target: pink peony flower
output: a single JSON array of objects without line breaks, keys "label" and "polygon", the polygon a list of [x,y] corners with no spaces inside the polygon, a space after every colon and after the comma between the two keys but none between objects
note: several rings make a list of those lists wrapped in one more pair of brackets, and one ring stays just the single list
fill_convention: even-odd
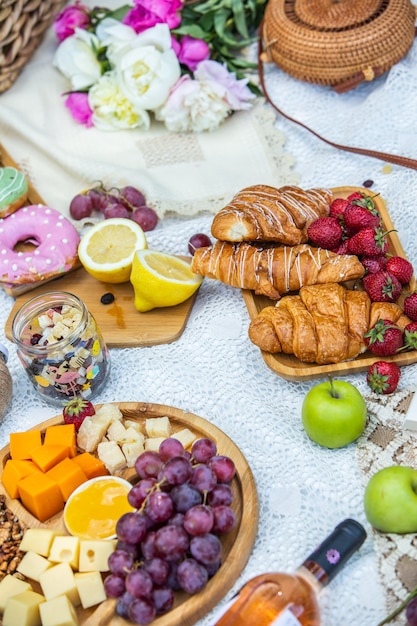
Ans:
[{"label": "pink peony flower", "polygon": [[235,74],[229,71],[225,65],[209,59],[201,62],[195,71],[194,76],[197,80],[205,82],[213,82],[223,86],[225,90],[225,98],[231,109],[235,111],[240,110],[247,110],[251,107],[256,97],[247,86],[249,79],[237,79]]},{"label": "pink peony flower", "polygon": [[166,23],[170,29],[176,28],[181,23],[181,17],[179,12],[182,6],[182,0],[135,0],[135,7],[129,11],[122,22],[134,29],[136,33],[140,33],[154,26],[159,23]]},{"label": "pink peony flower", "polygon": [[89,10],[87,6],[83,5],[77,0],[75,4],[68,6],[60,13],[56,17],[53,26],[57,37],[60,42],[73,35],[76,28],[86,29],[90,23]]},{"label": "pink peony flower", "polygon": [[194,71],[200,62],[209,58],[210,54],[210,50],[208,45],[204,40],[198,39],[185,35],[180,39],[180,49],[177,55],[180,63],[187,66],[192,71]]},{"label": "pink peony flower", "polygon": [[88,98],[88,93],[74,92],[69,94],[65,102],[65,106],[70,110],[71,114],[76,121],[81,124],[85,124],[87,128],[93,127],[92,115],[93,113],[89,105]]}]

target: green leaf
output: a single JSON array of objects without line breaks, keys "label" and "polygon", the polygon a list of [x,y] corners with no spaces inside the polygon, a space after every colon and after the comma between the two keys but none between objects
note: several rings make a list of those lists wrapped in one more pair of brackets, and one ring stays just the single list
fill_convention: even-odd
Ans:
[{"label": "green leaf", "polygon": [[232,0],[231,5],[234,17],[235,26],[238,32],[245,38],[249,37],[246,21],[243,3],[242,0]]},{"label": "green leaf", "polygon": [[192,24],[185,26],[181,26],[172,31],[174,33],[180,35],[188,35],[194,38],[206,40],[209,35],[206,31],[201,28],[198,24]]}]

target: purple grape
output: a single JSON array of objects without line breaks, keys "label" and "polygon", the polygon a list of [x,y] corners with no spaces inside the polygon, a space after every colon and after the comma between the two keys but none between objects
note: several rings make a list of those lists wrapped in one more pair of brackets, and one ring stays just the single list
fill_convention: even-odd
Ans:
[{"label": "purple grape", "polygon": [[159,491],[155,491],[148,496],[145,507],[145,513],[153,523],[159,523],[167,521],[171,516],[174,510],[174,504],[169,494]]},{"label": "purple grape", "polygon": [[133,486],[130,490],[128,494],[128,502],[135,508],[139,509],[143,503],[157,481],[156,479],[151,477],[152,478],[146,478],[141,480]]},{"label": "purple grape", "polygon": [[159,454],[163,461],[166,462],[171,458],[178,456],[184,456],[184,452],[185,452],[183,444],[178,440],[172,437],[163,440],[159,448]]},{"label": "purple grape", "polygon": [[108,559],[108,563],[109,571],[113,574],[119,576],[125,576],[132,570],[134,563],[134,559],[132,555],[126,551],[118,549],[111,553]]},{"label": "purple grape", "polygon": [[115,550],[118,550],[126,552],[131,555],[134,560],[137,560],[139,555],[138,546],[137,544],[132,544],[125,541],[119,540],[117,540]]},{"label": "purple grape", "polygon": [[208,572],[209,578],[213,577],[216,572],[218,571],[221,565],[221,559],[218,560],[213,563],[204,564],[204,566]]},{"label": "purple grape", "polygon": [[180,485],[186,483],[190,478],[192,474],[193,470],[192,466],[189,460],[186,459],[182,456],[177,456],[168,460],[164,466],[162,472],[162,474],[167,481],[171,485]]},{"label": "purple grape", "polygon": [[150,576],[154,584],[154,585],[161,586],[166,584],[168,580],[170,573],[170,567],[167,561],[157,557],[156,557],[149,560],[145,560],[143,567]]},{"label": "purple grape", "polygon": [[151,559],[156,556],[155,539],[156,533],[153,531],[149,531],[141,543],[141,550],[142,554],[145,559]]},{"label": "purple grape", "polygon": [[235,474],[236,469],[233,460],[226,456],[218,455],[213,457],[208,461],[207,465],[212,469],[215,474],[219,483],[229,483],[233,478]]},{"label": "purple grape", "polygon": [[206,234],[202,233],[195,233],[189,240],[188,245],[188,249],[189,253],[193,256],[196,250],[196,249],[210,246],[212,242]]},{"label": "purple grape", "polygon": [[129,512],[122,515],[116,523],[116,532],[118,539],[134,544],[141,542],[146,535],[147,527],[145,516],[135,512]]},{"label": "purple grape", "polygon": [[93,188],[88,191],[86,195],[90,198],[92,204],[92,208],[96,210],[101,211],[107,206],[107,202],[105,202],[105,196],[100,188]]},{"label": "purple grape", "polygon": [[121,577],[114,574],[110,574],[105,578],[104,583],[104,587],[107,597],[112,598],[119,598],[124,594],[126,590],[125,579]]},{"label": "purple grape", "polygon": [[158,222],[158,217],[155,211],[151,208],[147,206],[141,206],[132,211],[131,218],[141,227],[144,232],[153,230],[156,226]]},{"label": "purple grape", "polygon": [[69,209],[70,215],[74,220],[80,220],[91,216],[93,209],[93,204],[91,199],[88,195],[84,194],[76,194],[71,201]]},{"label": "purple grape", "polygon": [[174,594],[172,589],[168,587],[161,587],[155,588],[152,592],[152,598],[156,611],[157,615],[161,615],[166,613],[172,609],[174,602]]},{"label": "purple grape", "polygon": [[203,493],[206,493],[211,491],[217,483],[217,479],[216,475],[212,469],[207,465],[201,464],[194,467],[190,480],[190,483]]},{"label": "purple grape", "polygon": [[406,617],[408,624],[408,626],[417,626],[417,596],[413,597],[408,603],[406,607]]},{"label": "purple grape", "polygon": [[204,535],[212,530],[214,519],[213,512],[209,506],[202,504],[193,507],[185,513],[184,522],[184,528],[188,534],[193,536]]},{"label": "purple grape", "polygon": [[235,527],[236,523],[236,517],[234,511],[228,506],[223,505],[219,505],[212,508],[212,511],[214,520],[212,530],[213,533],[220,535],[226,534],[230,532]]},{"label": "purple grape", "polygon": [[126,589],[130,594],[136,598],[146,598],[150,597],[153,587],[153,582],[151,577],[148,572],[142,568],[138,568],[140,569],[135,569],[129,573],[125,580]]},{"label": "purple grape", "polygon": [[129,608],[134,599],[128,592],[125,592],[117,601],[116,609],[116,613],[123,618],[129,619]]},{"label": "purple grape", "polygon": [[208,579],[208,572],[202,565],[192,558],[187,558],[180,563],[178,567],[177,574],[178,581],[182,589],[189,594],[194,594],[199,592],[206,586]]},{"label": "purple grape", "polygon": [[233,502],[234,498],[233,492],[229,484],[220,483],[213,488],[208,495],[207,499],[207,503],[212,507],[220,505],[230,506]]},{"label": "purple grape", "polygon": [[170,563],[170,572],[167,584],[173,591],[177,591],[181,590],[181,587],[178,581],[177,575],[178,563],[174,561]]},{"label": "purple grape", "polygon": [[135,469],[137,473],[140,478],[148,478],[150,477],[157,478],[159,473],[163,466],[163,462],[160,456],[157,452],[151,451],[148,450],[140,454],[136,460],[135,465]]},{"label": "purple grape", "polygon": [[133,211],[135,207],[140,207],[146,205],[146,200],[144,194],[139,190],[135,187],[131,186],[126,186],[119,190],[119,197],[120,201],[124,203],[128,209]]},{"label": "purple grape", "polygon": [[212,457],[216,455],[217,451],[217,447],[214,441],[208,438],[201,438],[194,442],[191,449],[191,453],[193,458],[199,463],[205,463]]},{"label": "purple grape", "polygon": [[156,552],[159,557],[168,561],[176,561],[184,556],[189,546],[189,539],[185,530],[179,526],[171,525],[166,525],[157,530],[155,536],[155,548]]},{"label": "purple grape", "polygon": [[177,486],[172,489],[170,494],[175,506],[176,511],[179,513],[186,513],[190,508],[194,506],[202,503],[203,499],[202,493],[197,489],[188,483],[184,483],[184,484]]},{"label": "purple grape", "polygon": [[190,551],[192,556],[198,561],[203,564],[211,564],[221,559],[222,547],[219,538],[213,534],[209,533],[205,535],[193,537],[190,543]]},{"label": "purple grape", "polygon": [[175,513],[166,523],[170,525],[183,526],[184,518],[184,514],[182,513]]},{"label": "purple grape", "polygon": [[129,607],[128,615],[130,620],[134,623],[142,626],[146,626],[154,620],[156,615],[156,611],[154,606],[151,600],[146,598],[139,598],[133,600]]},{"label": "purple grape", "polygon": [[103,211],[104,216],[106,219],[113,218],[123,218],[127,219],[130,218],[130,213],[128,209],[123,205],[119,203],[112,203],[107,206]]}]

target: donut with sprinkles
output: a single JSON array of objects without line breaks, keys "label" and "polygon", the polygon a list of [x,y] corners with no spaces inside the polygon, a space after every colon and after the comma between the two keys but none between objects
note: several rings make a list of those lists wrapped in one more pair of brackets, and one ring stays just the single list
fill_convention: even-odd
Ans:
[{"label": "donut with sprinkles", "polygon": [[[77,252],[80,236],[73,224],[63,215],[55,209],[42,205],[28,205],[0,220],[0,282],[10,285],[19,285],[47,280],[69,271],[78,264],[78,256]],[[35,247],[27,252],[15,249],[18,243],[30,243]]]},{"label": "donut with sprinkles", "polygon": [[28,195],[28,183],[23,173],[15,168],[13,167],[8,166],[4,167],[0,167],[0,219],[14,212],[26,203]]}]

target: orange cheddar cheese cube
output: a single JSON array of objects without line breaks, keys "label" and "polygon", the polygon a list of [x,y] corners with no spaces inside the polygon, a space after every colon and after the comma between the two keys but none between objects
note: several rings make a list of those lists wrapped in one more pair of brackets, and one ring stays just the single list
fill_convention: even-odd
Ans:
[{"label": "orange cheddar cheese cube", "polygon": [[41,472],[36,472],[24,478],[19,481],[19,493],[23,506],[40,521],[44,522],[48,519],[62,510],[64,506],[64,501],[58,484],[45,474]]},{"label": "orange cheddar cheese cube", "polygon": [[31,458],[38,467],[44,472],[46,472],[63,459],[68,457],[68,450],[67,446],[55,445],[46,445],[45,444],[36,446],[31,449]]},{"label": "orange cheddar cheese cube", "polygon": [[44,445],[59,445],[68,447],[68,456],[71,458],[77,454],[76,441],[76,433],[74,424],[62,424],[48,427],[45,429]]},{"label": "orange cheddar cheese cube", "polygon": [[4,467],[1,479],[4,486],[8,494],[12,498],[19,498],[19,493],[18,484],[21,479],[35,472],[39,472],[40,471],[33,461],[16,459],[8,459]]},{"label": "orange cheddar cheese cube", "polygon": [[64,501],[66,501],[71,494],[78,486],[86,481],[87,477],[79,465],[73,462],[73,460],[69,458],[65,458],[60,462],[45,473],[48,476],[57,483],[61,491]]},{"label": "orange cheddar cheese cube", "polygon": [[74,463],[78,464],[81,468],[88,479],[97,477],[99,476],[108,475],[108,472],[103,462],[99,459],[95,457],[89,452],[85,452],[78,455],[72,459]]},{"label": "orange cheddar cheese cube", "polygon": [[42,444],[40,430],[30,430],[23,432],[18,432],[10,433],[9,437],[10,449],[10,455],[12,459],[17,459],[24,460],[31,459],[30,453],[31,449]]}]

